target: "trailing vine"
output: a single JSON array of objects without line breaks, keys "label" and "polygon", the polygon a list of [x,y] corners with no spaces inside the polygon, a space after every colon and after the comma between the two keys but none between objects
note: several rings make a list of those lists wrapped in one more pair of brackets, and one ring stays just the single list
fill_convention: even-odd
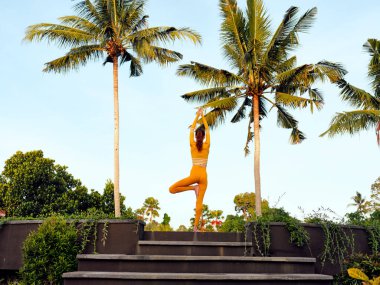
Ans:
[{"label": "trailing vine", "polygon": [[105,247],[105,245],[108,235],[108,228],[109,222],[107,221],[105,221],[103,225],[102,234],[101,242],[102,242],[103,247]]},{"label": "trailing vine", "polygon": [[285,221],[286,227],[290,235],[290,243],[297,246],[298,247],[302,247],[306,245],[309,246],[310,239],[310,235],[309,234],[297,219],[292,218]]},{"label": "trailing vine", "polygon": [[[341,268],[343,269],[343,264],[345,257],[353,254],[354,250],[354,236],[351,229],[348,227],[344,227],[332,221],[325,220],[321,220],[320,224],[323,230],[325,237],[323,248],[322,252],[320,256],[322,268],[323,268],[326,261],[327,261],[333,264],[337,261]],[[349,231],[349,233],[346,232]]]},{"label": "trailing vine", "polygon": [[269,256],[269,252],[271,240],[270,235],[270,226],[268,222],[263,220],[259,218],[254,224],[253,222],[253,235],[252,246],[258,251],[261,256]]},{"label": "trailing vine", "polygon": [[97,231],[98,223],[95,219],[92,229],[93,227],[93,252],[94,254],[97,253],[96,250],[97,246],[96,246],[98,238],[97,235]]},{"label": "trailing vine", "polygon": [[[94,222],[89,220],[87,221],[82,221],[84,220],[80,221],[78,226],[77,229],[77,235],[80,241],[80,245],[79,250],[80,253],[83,253],[87,246],[90,242],[90,236],[91,232],[94,232],[93,228],[94,224]],[[94,251],[95,253],[95,249],[94,247]]]},{"label": "trailing vine", "polygon": [[377,225],[366,226],[365,228],[369,235],[368,239],[370,247],[373,254],[380,252],[380,225],[376,224]]}]

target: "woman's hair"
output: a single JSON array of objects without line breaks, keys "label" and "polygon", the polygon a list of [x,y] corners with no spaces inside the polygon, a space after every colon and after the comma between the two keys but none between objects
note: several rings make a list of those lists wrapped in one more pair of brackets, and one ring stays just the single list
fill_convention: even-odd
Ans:
[{"label": "woman's hair", "polygon": [[205,137],[205,129],[203,125],[199,127],[195,130],[196,144],[196,146],[199,152],[202,150],[204,137]]}]

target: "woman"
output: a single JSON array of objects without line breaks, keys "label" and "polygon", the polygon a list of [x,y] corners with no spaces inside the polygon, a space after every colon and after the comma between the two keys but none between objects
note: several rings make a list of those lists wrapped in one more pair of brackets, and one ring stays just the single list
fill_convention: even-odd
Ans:
[{"label": "woman", "polygon": [[[210,139],[209,128],[201,107],[197,112],[196,116],[190,130],[190,146],[193,165],[190,174],[190,176],[179,181],[172,185],[169,189],[170,193],[174,194],[177,193],[194,189],[196,197],[196,212],[194,224],[194,232],[198,231],[198,224],[202,212],[203,200],[207,186],[207,174],[206,169],[210,145]],[[194,141],[194,132],[199,116],[201,116],[204,127],[200,127],[196,129],[195,134],[196,141]],[[203,140],[206,136],[206,141]]]}]

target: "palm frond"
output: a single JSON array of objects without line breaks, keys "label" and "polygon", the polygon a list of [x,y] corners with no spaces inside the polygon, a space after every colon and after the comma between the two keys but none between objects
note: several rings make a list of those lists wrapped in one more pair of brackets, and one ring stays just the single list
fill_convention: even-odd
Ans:
[{"label": "palm frond", "polygon": [[57,73],[62,72],[64,73],[69,71],[72,69],[77,69],[81,66],[86,65],[89,60],[97,60],[101,57],[103,53],[103,49],[98,45],[88,45],[80,47],[76,48],[73,48],[64,56],[56,59],[45,64],[44,72],[55,72]]},{"label": "palm frond", "polygon": [[145,49],[138,49],[138,53],[141,58],[147,63],[154,61],[159,64],[164,66],[177,61],[181,60],[183,56],[182,55],[181,53],[171,50],[147,44],[144,48]]},{"label": "palm frond", "polygon": [[278,103],[284,106],[290,107],[293,108],[307,108],[309,105],[312,113],[315,106],[317,110],[321,110],[324,104],[323,100],[317,99],[309,99],[297,96],[296,96],[281,92],[276,92],[275,97],[276,103]]},{"label": "palm frond", "polygon": [[366,43],[363,46],[364,50],[368,52],[371,57],[371,59],[368,66],[368,75],[371,79],[371,83],[372,87],[375,92],[375,96],[379,98],[380,98],[380,41],[376,39],[368,39]]},{"label": "palm frond", "polygon": [[309,94],[309,98],[315,100],[319,100],[323,102],[324,102],[324,99],[322,94],[320,90],[316,88],[309,88],[308,90]]},{"label": "palm frond", "polygon": [[245,156],[248,156],[250,152],[249,145],[252,140],[253,140],[254,134],[252,131],[251,125],[253,124],[253,111],[251,108],[251,111],[249,115],[249,119],[247,132],[247,136],[245,145],[244,150]]},{"label": "palm frond", "polygon": [[222,49],[223,54],[230,64],[231,67],[241,71],[245,69],[246,69],[244,58],[243,56],[242,58],[239,52],[234,45],[225,44]]},{"label": "palm frond", "polygon": [[293,128],[293,129],[290,136],[289,141],[292,144],[300,144],[304,139],[305,141],[306,137],[303,132],[302,132],[296,127],[297,128]]},{"label": "palm frond", "polygon": [[300,18],[296,24],[295,24],[294,28],[289,34],[289,42],[293,45],[298,45],[299,41],[298,38],[298,33],[305,33],[311,28],[313,23],[314,23],[316,18],[317,12],[318,11],[316,7],[310,9],[302,16]]},{"label": "palm frond", "polygon": [[214,108],[209,112],[205,114],[205,118],[207,121],[207,122],[211,129],[213,129],[217,127],[225,122],[226,115],[229,110],[222,109],[218,108]]},{"label": "palm frond", "polygon": [[288,129],[296,129],[298,125],[298,121],[295,119],[294,119],[292,115],[285,110],[285,108],[284,108],[278,104],[274,104],[278,111],[277,114],[277,125],[280,127]]},{"label": "palm frond", "polygon": [[95,43],[96,39],[94,35],[80,29],[62,25],[46,23],[41,23],[27,27],[25,36],[23,40],[30,41],[38,41],[47,40],[49,44],[50,42],[54,42],[60,47],[76,47],[84,44]]},{"label": "palm frond", "polygon": [[243,13],[237,4],[236,0],[220,0],[219,5],[222,18],[221,33],[221,37],[223,42],[232,47],[240,56],[241,59],[247,51],[247,47],[245,35],[244,31],[246,23]]},{"label": "palm frond", "polygon": [[[119,17],[119,21],[121,25],[120,29],[127,34],[138,31],[147,24],[147,20],[148,16],[143,14],[144,12],[146,1],[142,0],[133,1],[127,0],[128,1],[122,0],[124,1],[120,1],[120,6],[123,6],[119,10],[120,12]],[[121,33],[120,36],[124,36]]]},{"label": "palm frond", "polygon": [[277,74],[277,80],[280,84],[276,88],[277,90],[282,92],[293,93],[299,91],[301,94],[309,90],[312,84],[319,80],[323,82],[328,79],[332,82],[336,82],[341,79],[342,79],[346,72],[345,70],[340,64],[323,61],[316,64],[307,64],[285,71],[281,73]]},{"label": "palm frond", "polygon": [[347,102],[352,106],[358,108],[366,109],[366,110],[370,109],[374,109],[379,110],[380,108],[380,99],[377,98],[373,96],[365,91],[354,86],[348,83],[343,79],[341,79],[336,83],[341,90],[341,99]]},{"label": "palm frond", "polygon": [[282,62],[282,59],[286,57],[286,50],[284,49],[285,41],[288,38],[289,34],[293,29],[296,23],[296,19],[295,17],[298,11],[298,7],[290,7],[287,11],[281,23],[275,32],[270,42],[266,48],[266,51],[263,57],[263,65],[270,65],[274,64],[277,65]]},{"label": "palm frond", "polygon": [[187,93],[181,96],[184,99],[189,102],[194,102],[205,103],[217,97],[227,97],[228,95],[228,89],[225,87],[216,87],[212,88],[209,88],[195,91]]},{"label": "palm frond", "polygon": [[78,16],[65,16],[58,18],[62,25],[67,26],[84,31],[85,31],[90,34],[101,34],[101,30],[98,26],[91,22],[86,19],[82,18]]},{"label": "palm frond", "polygon": [[241,105],[237,111],[236,113],[231,120],[232,123],[235,123],[240,121],[246,117],[246,108],[252,106],[252,102],[249,97],[245,97]]},{"label": "palm frond", "polygon": [[179,28],[179,29],[172,27],[153,27],[137,31],[129,35],[127,40],[133,43],[135,46],[139,41],[144,40],[151,44],[165,43],[172,42],[176,40],[183,40],[190,39],[194,44],[201,43],[201,36],[196,32],[188,28]]},{"label": "palm frond", "polygon": [[[255,54],[254,58],[260,58],[263,53],[263,49],[266,45],[269,38],[271,34],[270,27],[270,21],[266,11],[262,0],[247,0],[247,8],[246,12],[247,16],[247,28],[248,40],[249,44],[248,49],[253,51],[251,53]],[[254,60],[255,65],[257,60]]]},{"label": "palm frond", "polygon": [[228,71],[222,69],[218,69],[202,64],[195,62],[191,62],[191,64],[180,65],[176,73],[179,76],[187,76],[192,78],[204,85],[219,87],[226,86],[224,87],[238,85],[243,82],[242,78]]},{"label": "palm frond", "polygon": [[144,15],[132,28],[132,32],[134,32],[134,33],[138,31],[139,30],[140,30],[145,27],[146,29],[148,24],[147,21],[147,20],[149,17],[148,15]]},{"label": "palm frond", "polygon": [[312,65],[304,64],[306,65],[299,66],[282,72],[277,74],[276,78],[279,83],[279,85],[278,89],[282,90],[286,90],[288,85],[303,85],[301,86],[308,85],[304,83],[308,81],[309,81],[310,77],[309,75],[313,68],[313,66]]},{"label": "palm frond", "polygon": [[74,11],[76,11],[80,17],[81,17],[93,23],[99,27],[104,27],[106,23],[105,24],[104,19],[101,13],[99,13],[98,7],[93,5],[93,3],[89,0],[83,0],[74,5]]},{"label": "palm frond", "polygon": [[322,61],[314,65],[313,71],[318,78],[319,78],[323,83],[327,77],[330,81],[330,82],[334,83],[343,78],[343,76],[348,73],[347,72],[341,64],[329,62],[330,61]]},{"label": "palm frond", "polygon": [[296,56],[293,56],[288,59],[282,62],[278,65],[277,64],[276,70],[277,68],[276,72],[280,74],[286,71],[288,71],[294,68],[296,68],[295,67],[297,60]]},{"label": "palm frond", "polygon": [[124,51],[124,52],[121,56],[120,61],[120,65],[121,65],[125,63],[132,60],[132,53],[131,55],[128,51]]},{"label": "palm frond", "polygon": [[380,110],[357,110],[349,112],[337,113],[335,117],[331,121],[329,129],[320,135],[321,136],[329,135],[327,137],[333,137],[339,134],[343,134],[347,133],[352,135],[361,131],[376,127],[380,121]]},{"label": "palm frond", "polygon": [[136,77],[140,76],[143,72],[142,65],[139,59],[131,55],[130,72],[130,77]]},{"label": "palm frond", "polygon": [[237,106],[237,103],[239,98],[235,96],[233,96],[229,97],[217,98],[216,100],[210,101],[202,106],[203,109],[208,108],[225,110],[229,111],[233,109]]}]

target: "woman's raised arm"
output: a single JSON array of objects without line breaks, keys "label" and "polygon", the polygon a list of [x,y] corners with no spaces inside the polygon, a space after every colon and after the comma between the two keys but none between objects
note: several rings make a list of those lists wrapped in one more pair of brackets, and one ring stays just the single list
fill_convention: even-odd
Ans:
[{"label": "woman's raised arm", "polygon": [[189,134],[190,145],[191,145],[195,144],[194,137],[194,133],[195,127],[197,123],[198,119],[200,115],[200,114],[198,110],[195,118],[190,128],[190,136]]},{"label": "woman's raised arm", "polygon": [[208,124],[206,118],[205,119],[204,115],[202,110],[202,121],[205,128],[206,137],[206,141],[205,142],[209,144],[210,142],[210,133]]}]

